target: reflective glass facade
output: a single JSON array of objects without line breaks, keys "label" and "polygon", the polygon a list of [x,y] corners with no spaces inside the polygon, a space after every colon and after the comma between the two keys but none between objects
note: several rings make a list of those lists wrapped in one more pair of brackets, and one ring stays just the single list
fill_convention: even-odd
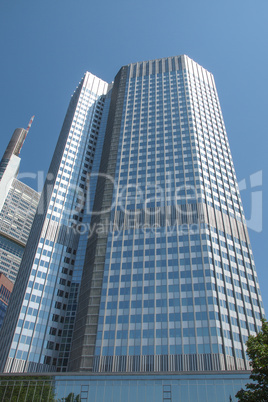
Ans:
[{"label": "reflective glass facade", "polygon": [[7,315],[7,319],[2,334],[3,345],[10,343],[10,330],[13,334],[12,341],[6,356],[2,356],[2,362],[5,366],[5,371],[17,372],[24,371],[54,371],[58,368],[66,371],[71,340],[71,335],[76,305],[76,300],[81,279],[77,280],[83,259],[83,250],[78,257],[80,235],[81,231],[77,228],[82,224],[85,211],[84,206],[84,196],[87,191],[87,175],[91,172],[100,128],[104,104],[104,96],[107,92],[108,84],[91,74],[86,73],[72,97],[48,174],[37,212],[28,244],[20,270],[18,279]]},{"label": "reflective glass facade", "polygon": [[[83,330],[78,323],[75,332],[70,368],[106,372],[234,370],[248,368],[245,343],[249,334],[257,334],[263,314],[258,282],[230,151],[213,76],[186,56],[182,56],[128,65],[121,70],[114,85],[116,106],[108,123],[107,136],[111,125],[111,143],[115,148],[108,155],[102,154],[108,161],[105,173],[113,177],[114,185],[100,193],[97,186],[96,199],[100,203],[104,200],[110,208],[110,225],[108,230],[89,240],[82,282],[80,303],[85,315],[85,303],[88,303],[87,321]],[[94,272],[92,282],[101,277],[100,303],[96,311],[97,296],[86,298],[84,287],[92,286],[87,281],[90,272]],[[90,319],[98,310],[98,325],[94,326]],[[100,250],[105,250],[105,259],[100,261]],[[107,214],[102,214],[99,223],[103,224]],[[82,336],[85,344],[79,349]]]},{"label": "reflective glass facade", "polygon": [[0,328],[1,328],[6,312],[7,308],[7,304],[5,303],[1,300],[0,301]]},{"label": "reflective glass facade", "polygon": [[240,373],[219,374],[221,373],[206,374],[202,373],[189,375],[113,375],[72,375],[52,376],[24,376],[22,379],[19,375],[10,377],[6,376],[0,377],[0,398],[6,402],[13,401],[26,401],[33,402],[38,400],[46,402],[63,400],[67,401],[114,402],[146,402],[150,401],[159,402],[168,402],[177,401],[190,402],[194,401],[199,402],[218,402],[235,401],[235,394],[249,382],[248,373]]},{"label": "reflective glass facade", "polygon": [[[4,372],[83,371],[99,373],[208,372],[249,369],[245,346],[248,334],[256,334],[261,325],[261,318],[264,314],[256,272],[231,155],[213,76],[185,55],[127,65],[121,68],[111,86],[89,73],[81,81],[70,103],[49,172],[20,273],[20,282],[16,286],[0,341],[9,347],[2,357],[1,367]],[[19,313],[14,308],[21,305]],[[10,343],[10,333],[15,334]]]}]

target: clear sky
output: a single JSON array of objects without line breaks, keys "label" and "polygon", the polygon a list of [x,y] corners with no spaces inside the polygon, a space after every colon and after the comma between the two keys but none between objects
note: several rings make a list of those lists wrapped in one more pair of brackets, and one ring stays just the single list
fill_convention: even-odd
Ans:
[{"label": "clear sky", "polygon": [[[246,188],[241,194],[247,220],[252,217],[252,209],[262,215],[262,230],[249,229],[250,236],[266,311],[268,315],[268,264],[267,260],[268,240],[268,219],[267,212],[268,190],[267,133],[268,99],[268,0],[262,0],[134,0],[93,1],[87,0],[0,0],[0,53],[1,57],[0,72],[0,118],[1,136],[0,158],[16,126],[26,128],[31,115],[36,116],[22,151],[21,173],[42,171],[47,172],[71,95],[86,70],[110,83],[121,66],[133,62],[182,54],[186,54],[214,74],[227,130],[238,181],[246,180]],[[250,175],[263,171],[263,185],[250,189]],[[263,212],[252,196],[255,191],[263,191]],[[28,179],[27,184],[36,188],[36,180]]]}]

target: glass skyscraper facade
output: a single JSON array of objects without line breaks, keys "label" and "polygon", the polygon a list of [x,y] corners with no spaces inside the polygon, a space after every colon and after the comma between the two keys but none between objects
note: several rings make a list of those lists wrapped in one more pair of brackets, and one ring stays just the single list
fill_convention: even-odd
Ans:
[{"label": "glass skyscraper facade", "polygon": [[246,372],[236,372],[232,375],[222,372],[215,374],[208,373],[176,374],[138,374],[134,375],[126,374],[90,374],[72,373],[72,375],[61,374],[47,375],[27,375],[19,376],[1,375],[0,380],[0,399],[6,402],[19,401],[33,402],[38,401],[49,402],[63,400],[71,401],[110,402],[170,402],[174,401],[193,402],[218,402],[235,401],[235,393],[244,386],[248,378]]},{"label": "glass skyscraper facade", "polygon": [[[249,334],[255,334],[260,327],[263,312],[256,273],[229,146],[213,76],[188,57],[184,56],[133,64],[122,68],[115,82],[115,108],[108,124],[113,148],[108,155],[109,160],[105,172],[114,178],[113,188],[96,191],[96,203],[105,201],[110,210],[110,226],[105,235],[92,236],[89,240],[80,297],[84,315],[86,300],[88,304],[88,322],[82,326],[79,321],[80,316],[79,305],[70,368],[98,371],[168,371],[244,369],[248,367],[244,344]],[[95,298],[86,289],[102,271],[103,275],[99,293]],[[96,305],[99,295],[98,325],[91,325],[92,305]],[[104,246],[105,257],[101,263],[99,255]],[[99,224],[105,225],[106,214],[102,214]],[[108,158],[104,149],[103,158]]]},{"label": "glass skyscraper facade", "polygon": [[[83,203],[87,185],[87,174],[91,171],[97,143],[104,103],[103,95],[107,93],[108,84],[91,74],[87,72],[72,96],[46,180],[25,253],[20,268],[17,281],[7,313],[7,318],[2,333],[3,345],[7,345],[11,330],[13,333],[12,344],[7,356],[1,356],[8,361],[5,370],[12,371],[55,371],[58,366],[66,370],[67,362],[65,350],[68,358],[70,347],[71,337],[67,335],[64,325],[72,329],[74,317],[72,315],[80,284],[79,272],[81,252],[78,257],[80,233],[76,228],[82,221],[84,213]],[[78,266],[75,271],[76,257]]]},{"label": "glass skyscraper facade", "polygon": [[[36,216],[34,229],[20,273],[21,284],[16,286],[0,342],[9,345],[2,357],[1,368],[5,372],[66,371],[86,371],[102,373],[175,372],[245,370],[249,368],[244,344],[249,334],[257,334],[264,314],[254,262],[228,141],[213,76],[185,55],[132,64],[122,67],[111,86],[87,73],[74,94],[69,107],[42,197],[45,212]],[[87,181],[87,173],[97,173]],[[20,311],[15,311],[15,305],[21,305]],[[15,334],[9,343],[10,333]]]}]

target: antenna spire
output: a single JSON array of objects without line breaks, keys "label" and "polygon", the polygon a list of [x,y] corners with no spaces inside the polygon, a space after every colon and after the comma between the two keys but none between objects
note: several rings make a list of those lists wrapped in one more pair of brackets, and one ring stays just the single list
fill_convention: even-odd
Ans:
[{"label": "antenna spire", "polygon": [[30,120],[28,126],[26,130],[27,133],[27,135],[31,126],[35,116],[33,115]]}]

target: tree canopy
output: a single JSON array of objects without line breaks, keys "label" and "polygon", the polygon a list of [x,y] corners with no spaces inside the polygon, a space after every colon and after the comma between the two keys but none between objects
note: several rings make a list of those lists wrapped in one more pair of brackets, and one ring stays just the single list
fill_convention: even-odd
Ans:
[{"label": "tree canopy", "polygon": [[268,322],[264,319],[262,319],[262,327],[260,332],[255,336],[249,336],[249,337],[246,343],[247,349],[247,353],[250,359],[250,363],[252,368],[250,378],[253,382],[245,385],[246,390],[242,389],[236,394],[236,396],[240,402],[268,402]]}]

